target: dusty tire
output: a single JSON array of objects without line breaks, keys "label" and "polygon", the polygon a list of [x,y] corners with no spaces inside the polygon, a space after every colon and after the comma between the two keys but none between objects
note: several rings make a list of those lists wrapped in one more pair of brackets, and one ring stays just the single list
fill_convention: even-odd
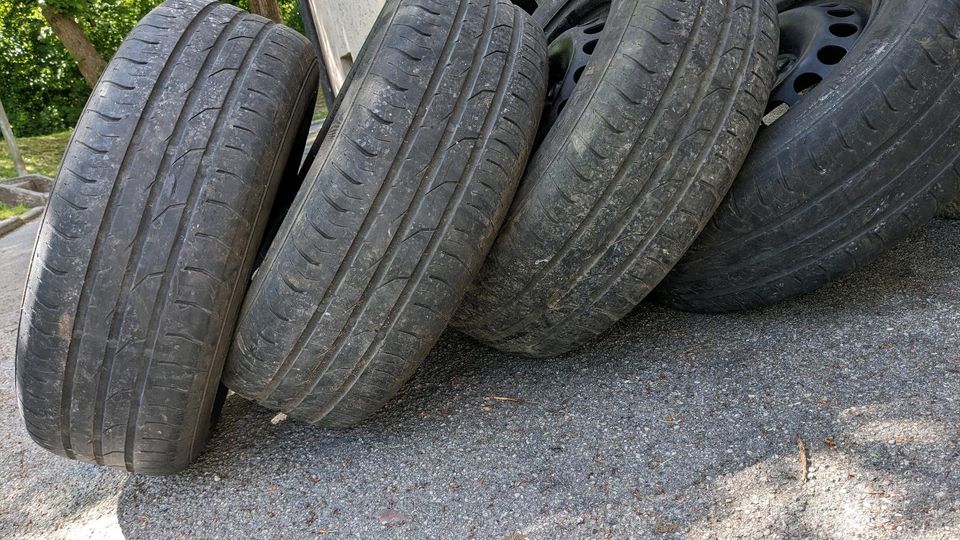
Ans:
[{"label": "dusty tire", "polygon": [[126,38],[96,87],[69,145],[40,230],[26,290],[18,344],[16,378],[20,406],[29,433],[42,447],[68,458],[150,474],[171,473],[185,468],[203,448],[217,407],[221,370],[267,214],[295,137],[317,89],[317,64],[309,42],[293,31],[227,5],[195,0],[171,0],[149,13]]},{"label": "dusty tire", "polygon": [[659,300],[683,310],[721,312],[762,306],[810,291],[869,262],[935,216],[939,206],[950,202],[960,191],[960,120],[956,105],[960,100],[960,5],[951,0],[915,0],[892,2],[884,0],[876,8],[863,35],[834,73],[773,125],[763,129],[739,178],[700,239],[656,294]]},{"label": "dusty tire", "polygon": [[758,129],[773,79],[777,46],[776,13],[770,0],[705,1],[645,0],[614,2],[595,53],[564,110],[532,159],[516,201],[476,285],[469,293],[457,317],[456,326],[498,349],[534,356],[551,356],[563,353],[606,330],[633,309],[668,272],[704,226],[736,174]]},{"label": "dusty tire", "polygon": [[414,372],[447,324],[489,248],[507,210],[532,145],[545,93],[545,39],[526,13],[505,0],[464,0],[460,2],[434,2],[427,0],[391,0],[380,15],[328,135],[248,297],[225,375],[225,383],[239,394],[298,419],[333,427],[353,424],[380,408]]}]

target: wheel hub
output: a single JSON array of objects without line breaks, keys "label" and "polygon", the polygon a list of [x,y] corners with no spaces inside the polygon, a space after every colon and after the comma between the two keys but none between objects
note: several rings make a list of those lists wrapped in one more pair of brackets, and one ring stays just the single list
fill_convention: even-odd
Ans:
[{"label": "wheel hub", "polygon": [[794,106],[807,94],[828,77],[861,37],[869,19],[869,12],[863,8],[862,2],[819,2],[803,5],[780,12],[780,52],[778,58],[778,78],[767,109],[768,114]]}]

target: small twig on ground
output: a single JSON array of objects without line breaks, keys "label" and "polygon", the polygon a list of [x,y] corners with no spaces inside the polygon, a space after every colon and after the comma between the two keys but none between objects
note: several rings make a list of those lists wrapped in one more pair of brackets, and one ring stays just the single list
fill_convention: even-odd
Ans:
[{"label": "small twig on ground", "polygon": [[515,403],[519,405],[526,404],[534,405],[538,405],[540,403],[520,398],[507,396],[489,396],[485,399],[489,400],[501,402]]},{"label": "small twig on ground", "polygon": [[481,404],[481,410],[488,412],[494,410],[494,404],[489,402],[510,403],[518,406],[525,405],[540,405],[536,402],[530,401],[521,398],[509,396],[501,396],[494,395],[490,396],[486,396],[484,404]]},{"label": "small twig on ground", "polygon": [[809,472],[809,465],[805,443],[799,434],[797,434],[796,439],[799,455],[799,461],[801,472],[801,483],[807,483]]}]

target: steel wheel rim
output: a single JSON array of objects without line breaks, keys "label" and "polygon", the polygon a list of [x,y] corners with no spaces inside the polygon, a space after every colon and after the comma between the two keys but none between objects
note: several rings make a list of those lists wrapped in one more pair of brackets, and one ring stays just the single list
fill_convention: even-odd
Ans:
[{"label": "steel wheel rim", "polygon": [[768,126],[783,116],[789,109],[798,105],[805,97],[830,76],[849,54],[862,37],[869,23],[872,12],[870,6],[856,0],[820,1],[803,3],[780,12],[780,45],[776,83],[768,104],[764,125]]},{"label": "steel wheel rim", "polygon": [[609,3],[584,13],[575,14],[575,18],[565,20],[553,30],[548,50],[549,79],[544,110],[541,120],[537,143],[542,141],[559,119],[561,114],[574,94],[584,72],[591,61],[595,51],[603,36],[609,12]]}]

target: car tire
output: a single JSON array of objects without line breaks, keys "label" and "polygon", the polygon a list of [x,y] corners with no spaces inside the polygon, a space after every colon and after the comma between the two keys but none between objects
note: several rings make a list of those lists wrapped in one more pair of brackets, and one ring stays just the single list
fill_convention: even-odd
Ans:
[{"label": "car tire", "polygon": [[504,0],[464,0],[453,2],[389,0],[366,43],[322,146],[247,299],[225,376],[225,383],[237,393],[294,418],[329,427],[344,427],[360,421],[381,407],[412,374],[443,331],[482,262],[505,215],[533,143],[546,89],[546,55],[544,35],[524,11]]},{"label": "car tire", "polygon": [[[475,286],[471,289],[456,319],[456,327],[498,349],[536,357],[548,357],[564,353],[605,331],[628,313],[657,285],[691,244],[725,194],[748,151],[761,120],[774,77],[777,46],[776,12],[770,0],[702,1],[646,0],[613,2],[599,41],[585,44],[596,48],[567,104],[532,159],[507,222]],[[549,26],[566,18],[543,17]],[[594,9],[595,2],[573,2]]]},{"label": "car tire", "polygon": [[201,451],[225,393],[218,383],[267,215],[303,119],[311,112],[318,85],[318,64],[309,41],[291,30],[228,5],[196,0],[170,0],[149,13],[127,36],[94,89],[68,147],[41,226],[25,292],[16,359],[16,381],[22,415],[30,436],[47,450],[72,459],[149,474],[168,474],[184,469]]},{"label": "car tire", "polygon": [[657,293],[658,300],[682,310],[704,312],[725,312],[764,306],[811,291],[870,262],[929,221],[960,192],[960,118],[956,104],[960,99],[960,4],[952,0],[876,1],[862,36],[831,75],[773,124],[764,128],[738,180],[702,236]]}]

